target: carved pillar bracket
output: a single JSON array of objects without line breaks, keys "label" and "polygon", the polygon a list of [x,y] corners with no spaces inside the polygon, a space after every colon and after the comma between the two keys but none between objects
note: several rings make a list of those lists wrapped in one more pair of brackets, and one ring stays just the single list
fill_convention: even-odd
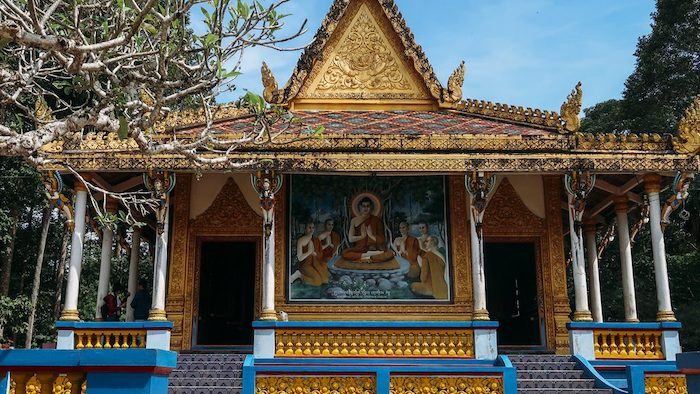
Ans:
[{"label": "carved pillar bracket", "polygon": [[695,178],[695,173],[683,172],[678,172],[674,179],[672,186],[673,195],[668,198],[661,210],[661,227],[664,232],[670,221],[671,214],[680,208],[684,207],[679,215],[681,219],[686,220],[690,219],[690,213],[685,208],[685,203],[689,195],[689,188],[691,181]]},{"label": "carved pillar bracket", "polygon": [[74,229],[74,209],[70,199],[64,194],[65,186],[62,177],[58,171],[51,171],[53,172],[48,172],[43,175],[43,182],[46,189],[46,195],[49,200],[66,218],[66,223],[69,231],[72,232]]},{"label": "carved pillar bracket", "polygon": [[473,304],[473,320],[489,320],[489,315],[486,304],[486,294],[484,264],[483,231],[483,219],[487,204],[490,197],[495,188],[496,182],[496,176],[479,172],[475,172],[465,177],[465,185],[470,197],[470,236],[472,256],[472,272],[473,294],[474,299]]},{"label": "carved pillar bracket", "polygon": [[275,223],[274,218],[275,196],[282,187],[283,179],[282,175],[275,172],[273,169],[268,168],[259,170],[256,174],[251,174],[251,182],[254,189],[258,194],[260,199],[260,205],[263,217],[263,294],[262,311],[260,317],[261,320],[277,320],[274,298],[275,290],[275,283],[274,279],[275,271]]},{"label": "carved pillar bracket", "polygon": [[586,199],[594,186],[596,178],[595,175],[588,172],[576,171],[565,175],[565,188],[568,195],[568,207],[570,232],[572,268],[575,292],[575,305],[574,320],[579,321],[593,321],[590,310],[589,310],[586,279],[586,269],[584,253],[584,243],[582,231],[582,222],[585,209]]},{"label": "carved pillar bracket", "polygon": [[144,175],[144,183],[146,187],[152,194],[153,198],[158,201],[155,211],[157,222],[154,267],[153,292],[152,299],[152,309],[150,310],[148,320],[155,321],[162,321],[167,320],[165,309],[166,287],[168,256],[168,234],[169,196],[175,186],[176,180],[174,173],[162,172],[151,172]]}]

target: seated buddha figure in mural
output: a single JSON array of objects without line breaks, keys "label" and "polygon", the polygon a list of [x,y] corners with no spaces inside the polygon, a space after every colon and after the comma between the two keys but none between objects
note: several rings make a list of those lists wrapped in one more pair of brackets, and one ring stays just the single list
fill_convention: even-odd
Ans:
[{"label": "seated buddha figure in mural", "polygon": [[335,223],[333,219],[327,219],[324,223],[324,228],[322,233],[320,233],[318,237],[321,244],[321,258],[322,262],[326,263],[338,254],[341,241],[340,235],[334,230]]},{"label": "seated buddha figure in mural", "polygon": [[420,243],[418,239],[408,233],[409,225],[407,222],[403,221],[399,225],[399,230],[400,236],[395,239],[392,245],[394,250],[398,256],[402,257],[410,263],[409,270],[407,277],[414,280],[420,276],[421,270],[418,260],[421,253]]},{"label": "seated buddha figure in mural", "polygon": [[327,266],[322,260],[322,252],[321,241],[315,235],[315,225],[312,221],[306,224],[304,233],[297,241],[297,259],[299,263],[298,273],[292,274],[292,282],[296,277],[300,277],[305,284],[313,286],[319,286],[323,284],[328,283],[329,277]]},{"label": "seated buddha figure in mural", "polygon": [[438,249],[439,243],[438,239],[433,236],[429,236],[425,243],[426,250],[421,253],[422,263],[420,277],[420,282],[416,282],[411,284],[410,288],[415,294],[425,296],[431,296],[435,299],[440,300],[448,300],[448,286],[445,277],[446,262],[443,256]]},{"label": "seated buddha figure in mural", "polygon": [[385,228],[381,218],[381,210],[378,197],[370,198],[368,193],[353,200],[353,212],[354,216],[351,221],[348,232],[348,240],[352,246],[343,251],[336,267],[349,269],[366,270],[383,270],[396,269],[400,267],[392,251],[388,250],[386,241]]}]

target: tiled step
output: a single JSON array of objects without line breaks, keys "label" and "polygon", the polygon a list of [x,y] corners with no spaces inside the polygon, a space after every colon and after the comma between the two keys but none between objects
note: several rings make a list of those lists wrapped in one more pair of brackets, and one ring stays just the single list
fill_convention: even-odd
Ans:
[{"label": "tiled step", "polygon": [[517,384],[519,389],[535,388],[550,389],[595,389],[595,382],[590,379],[524,379],[522,380],[518,380]]},{"label": "tiled step", "polygon": [[218,378],[216,379],[170,379],[169,385],[175,387],[237,387],[242,386],[242,379],[238,378],[232,379]]},{"label": "tiled step", "polygon": [[513,366],[519,370],[517,371],[542,371],[565,370],[575,370],[578,365],[574,362],[541,362],[535,363],[517,362],[513,362]]},{"label": "tiled step", "polygon": [[537,362],[571,362],[571,356],[567,355],[508,355],[508,358],[514,363],[526,362],[530,363]]},{"label": "tiled step", "polygon": [[182,362],[178,361],[178,365],[177,370],[202,371],[234,371],[241,370],[243,364],[238,362],[234,363],[208,363],[186,362]]},{"label": "tiled step", "polygon": [[178,361],[189,362],[243,362],[247,354],[221,353],[183,353],[178,355]]},{"label": "tiled step", "polygon": [[242,394],[242,387],[186,387],[170,386],[167,394]]},{"label": "tiled step", "polygon": [[229,378],[235,378],[239,379],[242,378],[242,372],[239,370],[228,371],[216,370],[196,370],[176,369],[169,376],[171,380],[176,379],[206,379]]},{"label": "tiled step", "polygon": [[518,380],[523,379],[584,379],[584,372],[576,370],[541,370],[543,371],[535,370],[530,370],[526,371],[519,371],[517,374]]}]

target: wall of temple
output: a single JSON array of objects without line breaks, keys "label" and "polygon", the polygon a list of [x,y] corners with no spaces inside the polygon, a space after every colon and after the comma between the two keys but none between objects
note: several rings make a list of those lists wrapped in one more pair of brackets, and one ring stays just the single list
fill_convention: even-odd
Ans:
[{"label": "wall of temple", "polygon": [[[286,312],[291,320],[359,320],[458,321],[471,320],[472,288],[468,215],[468,195],[465,189],[463,176],[446,176],[444,180],[446,194],[445,205],[448,240],[442,250],[451,270],[445,276],[449,283],[449,300],[428,299],[390,301],[315,300],[307,302],[290,297],[290,276],[295,268],[292,243],[296,244],[297,235],[292,236],[290,221],[294,211],[290,205],[295,199],[289,198],[290,178],[286,177],[285,182],[276,199],[275,246],[276,269],[275,310]],[[172,335],[173,349],[190,349],[193,341],[193,323],[197,318],[199,279],[198,245],[204,240],[219,239],[257,240],[261,251],[262,225],[258,197],[251,186],[248,174],[206,174],[197,179],[188,175],[180,175],[173,195],[172,228],[167,305],[168,318],[175,323]],[[542,321],[544,345],[549,350],[568,351],[568,339],[565,325],[568,320],[569,306],[566,289],[561,206],[561,178],[557,176],[515,176],[499,177],[496,190],[487,208],[484,223],[485,242],[522,242],[535,244],[536,253],[538,312]],[[258,257],[256,280],[256,317],[261,312],[261,261]]]}]

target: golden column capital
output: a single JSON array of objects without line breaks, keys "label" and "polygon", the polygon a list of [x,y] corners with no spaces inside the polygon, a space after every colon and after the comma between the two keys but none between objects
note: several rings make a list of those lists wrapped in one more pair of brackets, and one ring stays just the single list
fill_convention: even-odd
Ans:
[{"label": "golden column capital", "polygon": [[621,195],[619,196],[615,196],[614,199],[615,211],[618,213],[627,213],[629,210],[629,197],[626,195]]},{"label": "golden column capital", "polygon": [[644,176],[644,187],[646,193],[654,193],[654,192],[658,193],[661,189],[661,176],[658,174],[648,174]]}]

